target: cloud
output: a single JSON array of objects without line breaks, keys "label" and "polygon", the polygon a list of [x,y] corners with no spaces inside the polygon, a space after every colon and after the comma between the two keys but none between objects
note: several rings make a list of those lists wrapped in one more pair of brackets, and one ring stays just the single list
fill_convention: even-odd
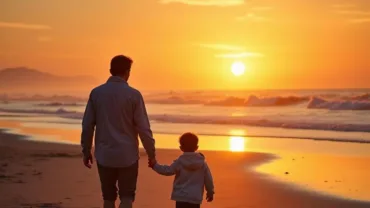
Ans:
[{"label": "cloud", "polygon": [[234,51],[241,51],[245,50],[244,47],[236,46],[236,45],[220,44],[196,44],[201,47],[206,48],[217,50],[221,50]]},{"label": "cloud", "polygon": [[36,39],[40,42],[49,42],[53,40],[53,38],[48,36],[41,36]]},{"label": "cloud", "polygon": [[37,24],[30,24],[18,22],[4,22],[0,21],[0,28],[6,28],[17,29],[34,30],[50,30],[51,28],[50,26]]},{"label": "cloud", "polygon": [[254,13],[249,13],[243,16],[236,17],[236,20],[239,21],[244,21],[261,22],[267,22],[271,20],[267,18],[262,16],[257,15]]},{"label": "cloud", "polygon": [[252,57],[254,58],[259,57],[263,57],[264,55],[259,53],[249,52],[243,52],[239,53],[234,53],[222,54],[218,54],[214,56],[217,58],[247,58]]},{"label": "cloud", "polygon": [[164,4],[175,3],[180,3],[189,5],[200,6],[236,6],[244,4],[246,2],[243,0],[160,0],[160,3]]},{"label": "cloud", "polygon": [[354,19],[351,19],[347,22],[354,24],[355,24],[370,23],[370,18],[358,18]]}]

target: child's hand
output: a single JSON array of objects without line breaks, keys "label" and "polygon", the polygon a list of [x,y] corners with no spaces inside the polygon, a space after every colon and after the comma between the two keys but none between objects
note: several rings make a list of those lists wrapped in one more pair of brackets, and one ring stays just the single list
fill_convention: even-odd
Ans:
[{"label": "child's hand", "polygon": [[213,196],[207,196],[206,198],[207,202],[212,202],[213,200]]}]

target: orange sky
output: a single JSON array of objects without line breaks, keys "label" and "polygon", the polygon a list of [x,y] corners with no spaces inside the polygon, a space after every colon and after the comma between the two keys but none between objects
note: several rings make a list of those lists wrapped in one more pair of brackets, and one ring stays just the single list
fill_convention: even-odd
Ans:
[{"label": "orange sky", "polygon": [[[0,5],[0,68],[25,66],[61,75],[91,74],[104,82],[108,75],[110,57],[123,53],[132,57],[134,62],[130,84],[140,89],[220,89],[277,88],[366,88],[370,86],[370,0],[322,0],[261,0],[257,1],[239,0],[115,0],[111,1],[71,0],[1,0]],[[234,77],[230,71],[230,66],[235,61],[244,61],[247,71],[242,77]]]}]

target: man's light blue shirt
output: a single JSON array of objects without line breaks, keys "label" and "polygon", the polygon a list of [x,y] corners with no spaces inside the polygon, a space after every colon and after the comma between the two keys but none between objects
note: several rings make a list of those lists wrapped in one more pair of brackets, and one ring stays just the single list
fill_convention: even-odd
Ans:
[{"label": "man's light blue shirt", "polygon": [[143,97],[139,91],[129,86],[127,82],[121,78],[116,76],[111,76],[106,83],[92,90],[87,104],[82,123],[81,143],[84,154],[90,153],[92,146],[94,134],[95,131],[95,156],[98,163],[103,166],[110,167],[127,167],[135,163],[139,158],[139,146],[138,135],[150,159],[155,157],[155,141],[153,137]]}]

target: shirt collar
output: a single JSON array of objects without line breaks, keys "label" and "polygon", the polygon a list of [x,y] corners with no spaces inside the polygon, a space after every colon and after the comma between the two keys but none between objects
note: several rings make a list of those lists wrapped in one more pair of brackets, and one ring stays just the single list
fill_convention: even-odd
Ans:
[{"label": "shirt collar", "polygon": [[127,81],[126,81],[120,77],[116,76],[110,76],[107,81],[108,82],[122,82],[127,84]]}]

